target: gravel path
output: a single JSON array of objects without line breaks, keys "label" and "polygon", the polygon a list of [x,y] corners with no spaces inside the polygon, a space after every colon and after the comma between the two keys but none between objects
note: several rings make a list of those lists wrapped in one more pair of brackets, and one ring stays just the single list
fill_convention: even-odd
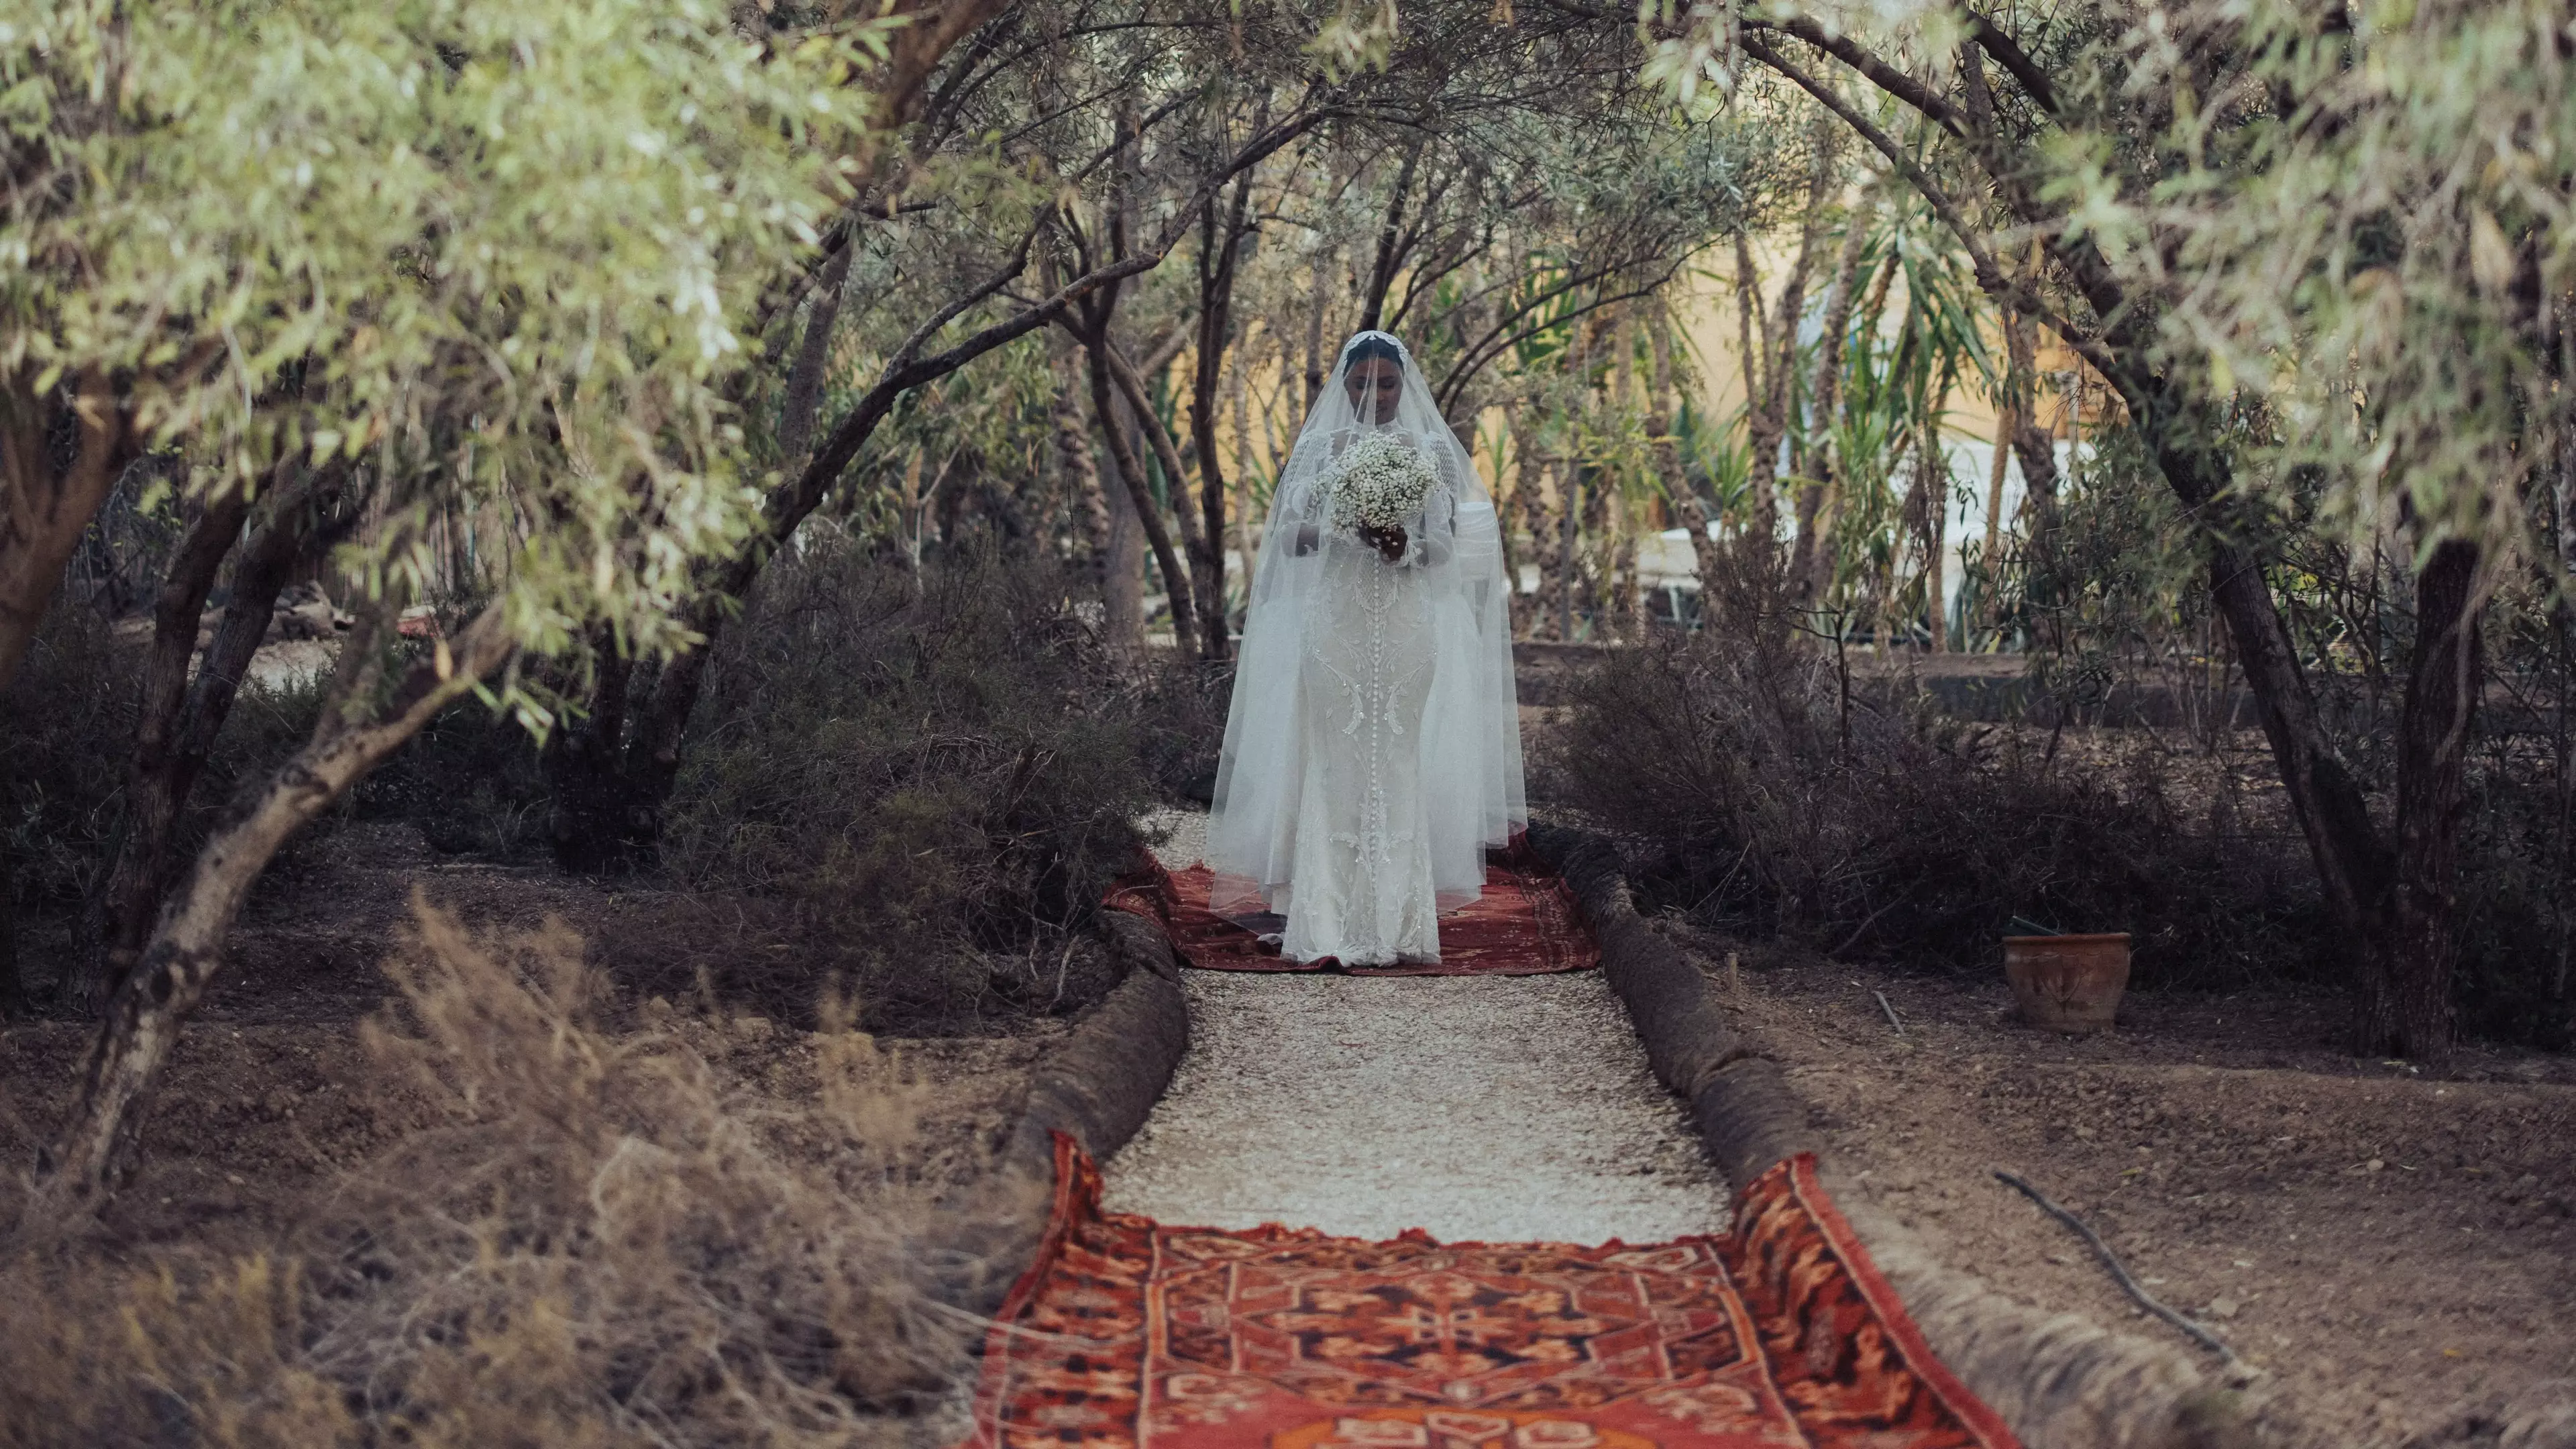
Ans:
[{"label": "gravel path", "polygon": [[[1677,1101],[1654,1080],[1625,1013],[1597,971],[1519,978],[1358,978],[1187,972],[1193,1040],[1172,1087],[1138,1137],[1105,1165],[1107,1206],[1169,1222],[1236,1229],[1274,1221],[1378,1240],[1417,1226],[1446,1241],[1649,1241],[1723,1230],[1726,1192],[1700,1154]],[[1194,861],[1203,837],[1203,819],[1167,816],[1166,862]]]}]

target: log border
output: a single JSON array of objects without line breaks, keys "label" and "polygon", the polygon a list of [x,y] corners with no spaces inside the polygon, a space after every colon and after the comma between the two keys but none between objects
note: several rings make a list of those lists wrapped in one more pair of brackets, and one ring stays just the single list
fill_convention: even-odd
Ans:
[{"label": "log border", "polygon": [[1053,1175],[1053,1132],[1071,1135],[1095,1159],[1105,1159],[1134,1136],[1167,1089],[1188,1044],[1190,1023],[1177,956],[1167,936],[1151,922],[1125,911],[1102,911],[1099,916],[1102,933],[1127,969],[1125,979],[1034,1069],[1026,1107],[1004,1151],[1007,1158]]},{"label": "log border", "polygon": [[1703,1149],[1731,1185],[1749,1183],[1771,1164],[1801,1151],[1815,1153],[1824,1183],[1940,1359],[2009,1424],[2028,1449],[2233,1449],[2306,1438],[2279,1418],[2275,1406],[2214,1381],[2178,1349],[2103,1328],[2073,1313],[2051,1313],[2008,1298],[1974,1275],[1939,1262],[1913,1233],[1874,1205],[1828,1151],[1810,1104],[1797,1094],[1760,1041],[1728,1026],[1712,983],[1637,913],[1620,857],[1611,840],[1590,831],[1533,823],[1527,843],[1566,879],[1601,947],[1605,977],[1626,1008],[1658,1078],[1687,1102]]},{"label": "log border", "polygon": [[990,1317],[1038,1254],[1048,1223],[1054,1177],[1053,1133],[1065,1132],[1095,1159],[1106,1158],[1133,1137],[1166,1090],[1188,1044],[1189,1013],[1174,949],[1160,928],[1128,912],[1098,912],[1099,932],[1126,969],[1124,980],[1078,1021],[1032,1071],[1026,1102],[989,1169],[942,1204],[934,1239],[921,1245],[918,1255],[929,1274],[931,1296],[951,1308],[980,1317]]}]

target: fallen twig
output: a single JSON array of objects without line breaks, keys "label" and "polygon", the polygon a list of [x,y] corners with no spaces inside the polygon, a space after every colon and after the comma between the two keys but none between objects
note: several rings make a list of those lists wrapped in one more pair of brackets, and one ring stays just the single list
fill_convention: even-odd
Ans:
[{"label": "fallen twig", "polygon": [[1901,1037],[1903,1033],[1903,1028],[1892,1006],[1882,991],[1873,991],[1873,995],[1882,1009],[1896,1034]]},{"label": "fallen twig", "polygon": [[1837,959],[1859,941],[1876,921],[1888,911],[1905,902],[1913,894],[1914,887],[1910,886],[1895,898],[1870,913],[1849,937],[1827,954],[1829,959]]},{"label": "fallen twig", "polygon": [[2234,1351],[2205,1327],[2153,1298],[2134,1279],[2095,1231],[2078,1216],[2054,1203],[2029,1182],[2014,1173],[1999,1168],[1993,1170],[1993,1176],[2029,1198],[2044,1211],[2080,1235],[2125,1293],[2143,1309],[2162,1319],[2232,1366],[2238,1361]]}]

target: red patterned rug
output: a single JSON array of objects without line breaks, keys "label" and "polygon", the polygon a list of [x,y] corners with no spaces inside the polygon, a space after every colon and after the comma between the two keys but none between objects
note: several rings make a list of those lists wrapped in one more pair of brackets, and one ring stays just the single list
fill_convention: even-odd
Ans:
[{"label": "red patterned rug", "polygon": [[[1455,975],[1532,975],[1597,967],[1600,951],[1581,922],[1576,901],[1563,881],[1529,856],[1518,853],[1488,863],[1484,893],[1472,906],[1439,917],[1440,963],[1349,969],[1349,974],[1376,976]],[[1329,959],[1303,964],[1260,944],[1257,933],[1209,908],[1213,873],[1203,865],[1172,873],[1149,859],[1143,868],[1120,881],[1104,903],[1162,924],[1188,964],[1215,970],[1293,972],[1343,969]]]},{"label": "red patterned rug", "polygon": [[1440,1244],[1417,1232],[1380,1244],[1270,1226],[1240,1233],[1177,1227],[1098,1209],[1098,1172],[1067,1137],[1057,1137],[1058,1187],[1047,1243],[1004,1307],[987,1341],[970,1449],[1400,1449],[2017,1449],[2010,1431],[1936,1360],[1801,1156],[1776,1166],[1740,1195],[1734,1233],[1654,1245]]}]

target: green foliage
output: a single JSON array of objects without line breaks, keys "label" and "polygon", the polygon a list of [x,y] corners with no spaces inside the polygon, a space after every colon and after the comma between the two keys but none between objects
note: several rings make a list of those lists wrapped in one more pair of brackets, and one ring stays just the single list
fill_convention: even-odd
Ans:
[{"label": "green foliage", "polygon": [[517,723],[467,699],[444,710],[351,791],[346,810],[361,820],[404,820],[418,826],[428,847],[443,854],[465,854],[492,860],[514,860],[542,847],[549,794],[535,741]]},{"label": "green foliage", "polygon": [[2562,367],[2549,310],[2576,282],[2576,84],[2565,6],[2553,0],[2401,0],[2328,11],[2278,0],[2127,14],[2080,55],[2069,87],[2092,120],[2055,145],[2053,193],[2072,210],[2073,230],[2159,297],[2170,362],[2223,396],[2241,389],[2278,413],[2248,484],[2286,500],[2302,489],[2301,469],[2317,469],[2319,522],[2359,547],[2404,518],[2422,521],[2421,544],[2446,532],[2507,544],[2529,526],[2523,485],[2537,459],[2528,434]]},{"label": "green foliage", "polygon": [[958,522],[962,513],[980,513],[1009,544],[1050,542],[1064,523],[1033,485],[1046,471],[1053,382],[1042,347],[1023,346],[1003,350],[930,385],[906,394],[877,432],[836,501],[835,512],[845,532],[919,558],[926,536],[935,532],[945,541],[955,528],[933,528],[932,518]]},{"label": "green foliage", "polygon": [[0,367],[40,394],[61,374],[104,369],[129,379],[136,420],[155,439],[186,451],[198,490],[259,487],[282,460],[350,463],[376,492],[380,519],[343,561],[373,592],[419,593],[433,573],[420,526],[436,507],[495,506],[518,525],[502,584],[515,637],[550,650],[589,620],[611,620],[646,652],[686,642],[670,608],[695,561],[740,542],[758,502],[734,461],[742,435],[727,388],[747,359],[741,334],[765,285],[816,237],[866,100],[846,83],[887,23],[771,48],[737,35],[725,7],[702,0],[391,0],[241,0],[192,6],[10,0],[0,3],[0,69],[13,179],[0,229]]},{"label": "green foliage", "polygon": [[2205,558],[2187,521],[2133,431],[2118,429],[2097,436],[2049,528],[2039,538],[2007,540],[2003,577],[2013,583],[2006,624],[2032,656],[2033,683],[2061,709],[2080,714],[2100,706],[2115,682],[2144,668],[2204,664],[2211,649]]}]

